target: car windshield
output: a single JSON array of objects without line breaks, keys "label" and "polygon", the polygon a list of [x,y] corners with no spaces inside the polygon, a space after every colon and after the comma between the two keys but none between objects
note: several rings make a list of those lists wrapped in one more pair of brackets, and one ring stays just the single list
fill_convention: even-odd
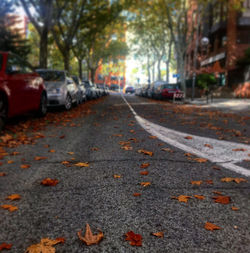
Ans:
[{"label": "car windshield", "polygon": [[165,89],[176,89],[179,87],[177,85],[169,84],[166,84],[162,85],[162,88]]},{"label": "car windshield", "polygon": [[64,81],[65,79],[65,77],[64,72],[60,71],[37,71],[39,74],[44,80],[45,81]]}]

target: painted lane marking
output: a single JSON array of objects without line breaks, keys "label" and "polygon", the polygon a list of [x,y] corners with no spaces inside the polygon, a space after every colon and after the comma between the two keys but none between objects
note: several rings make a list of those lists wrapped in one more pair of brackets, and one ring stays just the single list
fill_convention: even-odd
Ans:
[{"label": "painted lane marking", "polygon": [[[241,144],[227,141],[218,140],[206,137],[202,137],[194,135],[192,135],[193,139],[187,141],[184,137],[191,134],[189,134],[170,129],[153,123],[141,117],[136,113],[132,107],[122,95],[123,99],[130,109],[135,117],[140,126],[146,130],[150,134],[155,136],[161,140],[169,144],[194,155],[205,158],[225,168],[246,176],[250,177],[250,170],[249,170],[234,164],[249,158],[247,153],[250,153],[250,146],[245,144]],[[231,151],[234,149],[244,149],[247,150],[243,152],[239,152]],[[213,146],[213,149],[204,146],[205,144],[209,144]]]}]

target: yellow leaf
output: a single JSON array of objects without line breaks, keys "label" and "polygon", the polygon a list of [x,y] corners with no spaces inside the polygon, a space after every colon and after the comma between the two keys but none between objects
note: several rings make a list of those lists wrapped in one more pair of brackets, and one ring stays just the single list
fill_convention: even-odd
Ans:
[{"label": "yellow leaf", "polygon": [[141,182],[141,186],[146,187],[152,184],[149,182]]},{"label": "yellow leaf", "polygon": [[89,164],[88,163],[80,162],[78,163],[76,163],[75,166],[82,167],[89,167]]}]

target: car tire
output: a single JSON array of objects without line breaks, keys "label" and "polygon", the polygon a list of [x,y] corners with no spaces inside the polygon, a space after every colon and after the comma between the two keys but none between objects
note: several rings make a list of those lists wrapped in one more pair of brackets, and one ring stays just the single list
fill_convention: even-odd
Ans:
[{"label": "car tire", "polygon": [[39,108],[37,114],[38,116],[42,117],[46,115],[47,111],[47,97],[45,92],[43,92],[40,99],[40,103]]},{"label": "car tire", "polygon": [[0,98],[0,131],[2,131],[5,125],[7,119],[8,109],[8,105],[7,100],[1,93]]},{"label": "car tire", "polygon": [[70,110],[72,107],[72,99],[70,95],[68,93],[65,100],[65,105],[64,106],[66,110]]}]

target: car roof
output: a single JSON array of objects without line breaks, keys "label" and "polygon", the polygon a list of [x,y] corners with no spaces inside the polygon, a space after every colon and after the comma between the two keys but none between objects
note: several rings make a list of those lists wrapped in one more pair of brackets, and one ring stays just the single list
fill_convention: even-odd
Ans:
[{"label": "car roof", "polygon": [[52,72],[56,72],[54,71],[59,72],[64,72],[65,74],[65,71],[64,70],[60,70],[48,69],[36,69],[36,71],[41,71]]}]

